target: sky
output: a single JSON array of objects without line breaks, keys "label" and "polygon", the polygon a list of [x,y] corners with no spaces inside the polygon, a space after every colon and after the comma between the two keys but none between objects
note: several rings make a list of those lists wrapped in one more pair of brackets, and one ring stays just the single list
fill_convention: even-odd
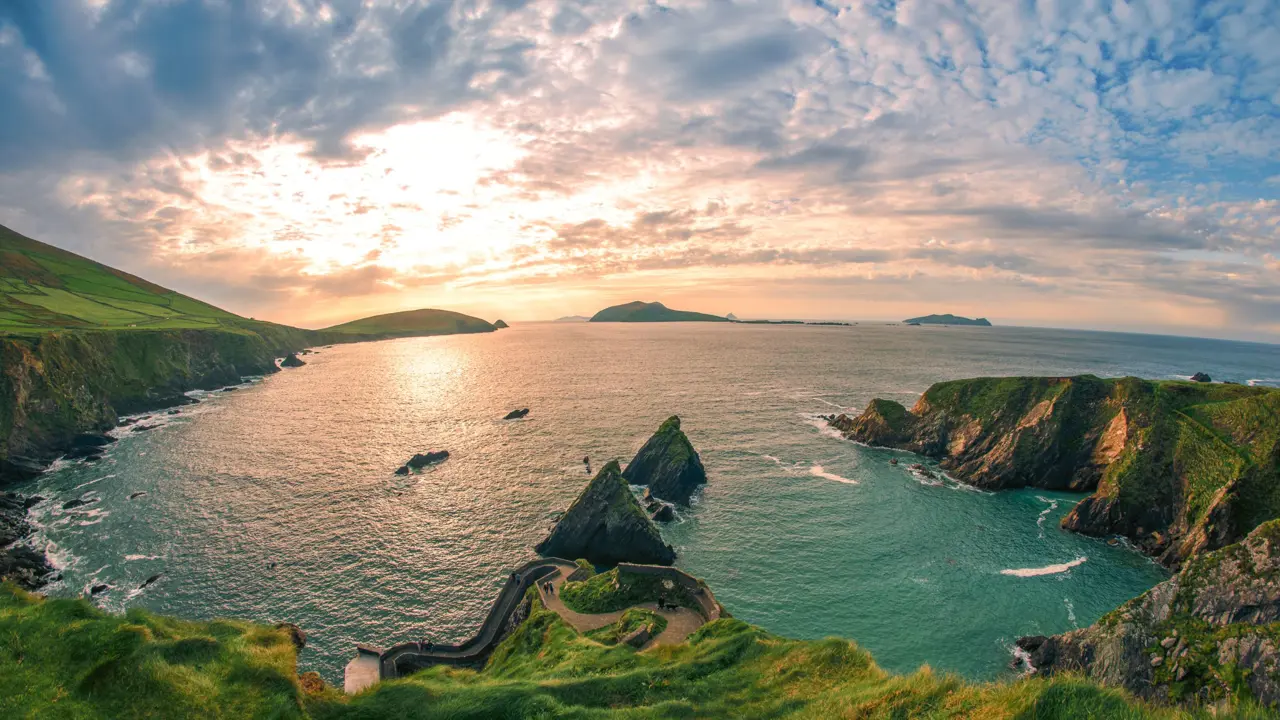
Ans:
[{"label": "sky", "polygon": [[939,312],[987,317],[999,324],[1081,327],[1269,340],[1280,340],[1280,4],[1271,0],[1180,1],[1002,0],[835,2],[635,2],[555,0],[260,0],[9,0],[0,4],[0,224],[245,315],[312,328],[403,308],[442,307],[510,322],[552,319],[637,299],[742,318],[887,319]]}]

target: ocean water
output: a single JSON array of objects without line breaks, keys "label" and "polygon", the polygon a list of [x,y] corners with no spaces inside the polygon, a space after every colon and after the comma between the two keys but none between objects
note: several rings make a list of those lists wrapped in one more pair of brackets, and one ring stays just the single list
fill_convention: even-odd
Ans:
[{"label": "ocean water", "polygon": [[[931,484],[910,474],[906,454],[857,446],[825,430],[819,414],[859,410],[874,396],[910,403],[934,381],[983,375],[1092,373],[1167,378],[1203,370],[1222,380],[1277,382],[1280,356],[1275,346],[1160,337],[1012,328],[842,327],[712,325],[527,324],[492,334],[402,340],[322,348],[303,368],[284,371],[230,392],[214,392],[148,432],[117,431],[122,438],[97,465],[61,464],[25,488],[48,498],[33,510],[42,543],[65,570],[50,594],[74,596],[98,581],[113,586],[95,600],[114,612],[133,605],[190,618],[228,617],[299,623],[311,636],[299,664],[337,682],[356,642],[385,645],[412,639],[455,640],[472,634],[509,569],[521,563],[588,479],[581,458],[628,460],[665,417],[679,413],[711,480],[692,508],[663,532],[679,553],[678,565],[705,579],[732,614],[784,636],[853,638],[889,670],[910,671],[923,664],[983,680],[1005,673],[1015,637],[1081,627],[1163,579],[1166,573],[1135,551],[1062,532],[1057,522],[1079,497],[1041,491],[979,492],[951,482]],[[391,474],[413,453],[447,448],[450,460],[417,476]],[[509,409],[532,408],[523,421],[501,421]],[[82,496],[95,502],[66,511],[63,502]],[[141,582],[157,572],[163,578],[141,591]]]}]

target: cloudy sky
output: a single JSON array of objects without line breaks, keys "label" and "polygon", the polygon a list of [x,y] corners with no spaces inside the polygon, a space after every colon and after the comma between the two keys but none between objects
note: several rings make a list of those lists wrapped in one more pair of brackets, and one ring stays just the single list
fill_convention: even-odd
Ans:
[{"label": "cloudy sky", "polygon": [[9,0],[0,4],[0,224],[250,316],[312,327],[399,308],[444,307],[515,321],[588,313],[619,301],[660,299],[676,307],[750,317],[887,320],[935,311],[986,316],[997,322],[1280,340],[1280,4],[1271,0],[996,0],[837,2],[635,2],[555,0],[261,0]]}]

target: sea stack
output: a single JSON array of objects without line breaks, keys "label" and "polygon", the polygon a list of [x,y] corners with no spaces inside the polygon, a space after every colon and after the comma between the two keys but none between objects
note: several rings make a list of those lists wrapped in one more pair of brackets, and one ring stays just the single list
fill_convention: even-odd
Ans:
[{"label": "sea stack", "polygon": [[300,359],[297,353],[289,353],[287,357],[281,362],[281,367],[286,367],[295,368],[304,366],[306,363]]},{"label": "sea stack", "polygon": [[549,536],[536,546],[535,551],[544,556],[567,558],[584,558],[597,565],[615,565],[622,562],[645,564],[671,565],[675,558],[675,550],[663,541],[658,529],[636,499],[622,475],[619,463],[615,460],[609,462],[591,481],[556,524]]},{"label": "sea stack", "polygon": [[494,324],[494,329],[505,329],[509,327],[509,325],[499,318]]},{"label": "sea stack", "polygon": [[687,505],[698,486],[706,483],[706,474],[698,454],[680,427],[679,416],[670,416],[645,444],[628,465],[622,476],[630,484],[648,486],[648,495],[669,502]]}]

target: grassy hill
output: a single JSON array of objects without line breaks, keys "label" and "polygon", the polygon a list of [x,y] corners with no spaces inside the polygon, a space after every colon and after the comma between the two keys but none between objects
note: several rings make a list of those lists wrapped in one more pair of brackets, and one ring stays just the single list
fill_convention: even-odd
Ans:
[{"label": "grassy hill", "polygon": [[949,314],[934,314],[903,320],[903,324],[938,325],[963,325],[988,327],[992,324],[985,318],[981,318],[973,319],[954,315]]},{"label": "grassy hill", "polygon": [[361,335],[382,338],[424,336],[469,333],[491,332],[496,329],[494,325],[486,321],[456,312],[436,309],[420,309],[373,316],[327,328],[321,332],[345,335]]},{"label": "grassy hill", "polygon": [[603,309],[590,318],[590,322],[728,322],[727,318],[697,312],[673,310],[666,307],[660,302],[647,303],[637,301]]},{"label": "grassy hill", "polygon": [[0,226],[0,333],[29,334],[61,329],[220,329],[253,327],[258,323],[67,251],[42,243]]}]

